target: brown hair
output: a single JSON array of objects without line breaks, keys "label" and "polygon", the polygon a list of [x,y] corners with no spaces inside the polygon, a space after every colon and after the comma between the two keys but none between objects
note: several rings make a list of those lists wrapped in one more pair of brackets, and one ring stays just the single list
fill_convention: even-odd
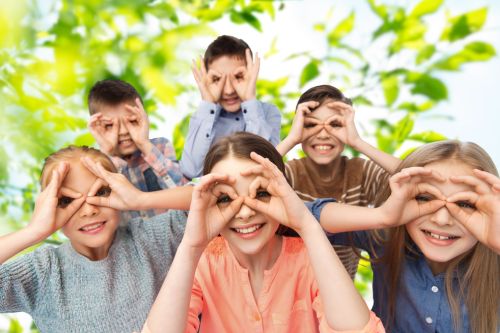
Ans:
[{"label": "brown hair", "polygon": [[[458,331],[461,323],[460,304],[462,300],[466,305],[471,326],[473,332],[496,333],[499,323],[498,315],[500,307],[500,256],[484,245],[478,242],[470,251],[454,259],[448,267],[445,273],[445,281],[446,291],[452,314],[455,330]],[[453,161],[466,164],[473,168],[482,170],[498,176],[498,172],[491,158],[481,147],[474,143],[454,140],[447,140],[427,144],[419,148],[407,156],[401,163],[396,172],[404,168],[427,165],[431,163],[445,161]],[[384,242],[387,247],[385,253],[390,254],[381,258],[387,265],[387,287],[388,295],[389,323],[383,323],[389,326],[394,316],[396,292],[400,280],[401,270],[404,260],[416,252],[404,225],[384,231],[386,237],[378,237],[379,241],[385,238]],[[388,183],[386,187],[381,193],[379,203],[387,199],[390,194],[390,189]],[[453,277],[459,275],[457,288],[453,286]],[[381,232],[375,235],[382,236]]]},{"label": "brown hair", "polygon": [[57,151],[46,157],[41,173],[40,182],[42,189],[44,189],[50,181],[52,172],[59,162],[77,160],[79,163],[79,157],[88,156],[94,160],[100,162],[106,170],[113,172],[118,172],[109,157],[97,149],[85,146],[77,146],[71,145]]},{"label": "brown hair", "polygon": [[106,105],[115,106],[124,103],[134,104],[136,98],[139,98],[142,104],[142,98],[134,87],[130,84],[124,81],[116,79],[105,79],[107,80],[98,81],[91,89],[88,96],[88,105],[90,114],[92,115],[98,112],[99,105]]},{"label": "brown hair", "polygon": [[234,57],[245,60],[246,62],[246,54],[245,56],[246,49],[250,49],[250,54],[253,54],[249,46],[246,42],[241,39],[232,36],[226,35],[221,35],[214,40],[207,48],[204,55],[204,64],[206,69],[208,70],[209,65],[218,58],[223,56]]},{"label": "brown hair", "polygon": [[340,101],[344,103],[352,106],[352,101],[343,94],[340,90],[333,86],[329,85],[319,85],[309,89],[301,95],[297,103],[296,109],[300,103],[311,101],[316,101],[320,103],[320,104],[324,103],[327,99],[331,99],[335,101]]}]

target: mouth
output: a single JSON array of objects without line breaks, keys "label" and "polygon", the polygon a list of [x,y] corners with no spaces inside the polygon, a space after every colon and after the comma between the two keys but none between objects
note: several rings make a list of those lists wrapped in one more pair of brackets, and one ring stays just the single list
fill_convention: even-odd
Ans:
[{"label": "mouth", "polygon": [[451,244],[455,241],[461,237],[449,234],[438,233],[423,229],[421,231],[423,232],[427,240],[432,243],[438,245],[444,245],[446,246]]},{"label": "mouth", "polygon": [[331,152],[335,147],[334,145],[328,144],[314,144],[316,145],[312,145],[312,147],[314,150],[316,152],[320,154],[327,154]]},{"label": "mouth", "polygon": [[123,147],[125,147],[129,146],[133,144],[133,140],[129,138],[125,139],[119,140],[118,144]]},{"label": "mouth", "polygon": [[102,231],[107,221],[101,221],[89,224],[88,224],[78,229],[81,232],[87,234],[94,235]]},{"label": "mouth", "polygon": [[223,98],[222,100],[225,104],[229,105],[233,105],[241,103],[240,102],[240,101],[239,97],[235,96],[236,97],[228,98]]},{"label": "mouth", "polygon": [[234,231],[239,237],[246,238],[251,238],[257,235],[265,224],[266,223],[261,223],[263,224],[257,224],[249,226],[234,228],[230,228],[230,230]]}]

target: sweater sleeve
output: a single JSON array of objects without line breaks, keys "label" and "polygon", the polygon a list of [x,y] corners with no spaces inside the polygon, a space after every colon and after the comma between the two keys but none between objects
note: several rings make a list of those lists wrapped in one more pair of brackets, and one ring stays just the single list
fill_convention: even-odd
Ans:
[{"label": "sweater sleeve", "polygon": [[258,135],[270,141],[275,147],[280,141],[281,115],[278,109],[273,105],[261,102],[255,99],[242,102],[241,106],[244,119],[245,119],[246,127],[245,131]]},{"label": "sweater sleeve", "polygon": [[37,301],[43,293],[42,289],[47,276],[51,269],[51,265],[50,254],[51,248],[44,247],[10,261],[0,266],[0,312],[22,312],[33,313],[38,302]]},{"label": "sweater sleeve", "polygon": [[211,145],[214,138],[214,125],[219,117],[221,109],[220,105],[203,101],[202,101],[196,113],[191,116],[188,133],[181,158],[180,165],[182,173],[189,179],[195,178],[200,176],[202,172],[203,163],[206,155]]}]

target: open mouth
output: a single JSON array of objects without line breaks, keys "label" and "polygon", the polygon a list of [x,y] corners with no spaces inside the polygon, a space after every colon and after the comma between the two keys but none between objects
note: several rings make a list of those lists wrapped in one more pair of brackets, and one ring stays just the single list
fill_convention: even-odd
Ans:
[{"label": "open mouth", "polygon": [[457,239],[461,238],[459,236],[449,235],[443,235],[437,234],[427,230],[422,230],[423,233],[430,238],[435,240],[442,241],[448,241]]},{"label": "open mouth", "polygon": [[119,141],[119,145],[124,146],[128,146],[132,144],[134,142],[130,139],[124,139],[126,140],[121,140]]},{"label": "open mouth", "polygon": [[313,147],[313,148],[317,153],[324,154],[331,152],[335,147],[334,145],[328,144],[316,144],[311,146]]},{"label": "open mouth", "polygon": [[254,235],[263,227],[265,223],[261,223],[263,224],[257,224],[247,227],[234,228],[230,228],[230,229],[238,234],[243,237],[250,237]]},{"label": "open mouth", "polygon": [[106,221],[102,221],[98,222],[86,225],[80,228],[79,231],[80,231],[87,234],[94,234],[98,233],[103,230],[106,223]]},{"label": "open mouth", "polygon": [[224,103],[231,105],[232,105],[236,104],[240,102],[240,99],[237,97],[233,97],[235,98],[225,98],[223,99]]}]

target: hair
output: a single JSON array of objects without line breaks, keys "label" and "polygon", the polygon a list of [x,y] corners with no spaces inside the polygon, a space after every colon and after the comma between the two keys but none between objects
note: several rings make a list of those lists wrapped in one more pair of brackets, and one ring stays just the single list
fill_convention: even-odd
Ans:
[{"label": "hair", "polygon": [[343,94],[340,90],[333,86],[329,85],[319,85],[309,89],[301,95],[297,103],[296,108],[297,108],[299,104],[304,102],[311,101],[316,101],[320,103],[320,105],[324,103],[328,98],[335,101],[340,101],[344,103],[352,106],[352,101]]},{"label": "hair", "polygon": [[245,60],[246,62],[246,49],[250,49],[250,53],[252,56],[252,51],[247,43],[241,39],[232,36],[226,35],[221,35],[214,40],[207,48],[204,55],[204,64],[207,71],[210,64],[217,59],[223,56],[234,57]]},{"label": "hair", "polygon": [[134,87],[130,84],[124,81],[116,79],[105,79],[107,80],[98,81],[91,89],[88,96],[88,105],[90,114],[92,115],[98,112],[98,106],[103,105],[115,106],[123,103],[129,103],[134,104],[136,98],[139,98],[142,104],[142,98]]},{"label": "hair", "polygon": [[[499,321],[498,315],[500,307],[500,256],[495,253],[479,241],[470,251],[454,259],[448,267],[445,273],[445,287],[452,314],[455,330],[458,331],[461,324],[460,301],[464,300],[469,316],[472,332],[497,332]],[[401,163],[396,172],[408,167],[423,166],[436,162],[451,161],[468,165],[473,168],[485,171],[498,176],[498,172],[490,156],[479,145],[469,142],[462,142],[455,140],[445,140],[424,145],[407,156]],[[401,270],[404,261],[415,254],[415,246],[403,225],[398,227],[385,230],[385,238],[383,241],[380,234],[376,234],[376,240],[384,242],[387,246],[385,253],[390,254],[381,258],[387,265],[387,287],[389,298],[388,304],[389,310],[389,323],[383,323],[389,326],[394,316],[396,292],[400,280]],[[388,184],[381,193],[379,203],[384,201],[390,196],[390,188]],[[458,288],[454,287],[452,281],[458,275]]]},{"label": "hair", "polygon": [[105,169],[111,172],[118,172],[109,157],[97,149],[85,146],[77,146],[71,145],[61,149],[51,154],[45,158],[41,173],[40,182],[42,189],[43,189],[47,186],[51,179],[52,171],[60,162],[66,161],[77,160],[79,163],[79,158],[85,156],[91,157],[92,159],[101,163]]}]

